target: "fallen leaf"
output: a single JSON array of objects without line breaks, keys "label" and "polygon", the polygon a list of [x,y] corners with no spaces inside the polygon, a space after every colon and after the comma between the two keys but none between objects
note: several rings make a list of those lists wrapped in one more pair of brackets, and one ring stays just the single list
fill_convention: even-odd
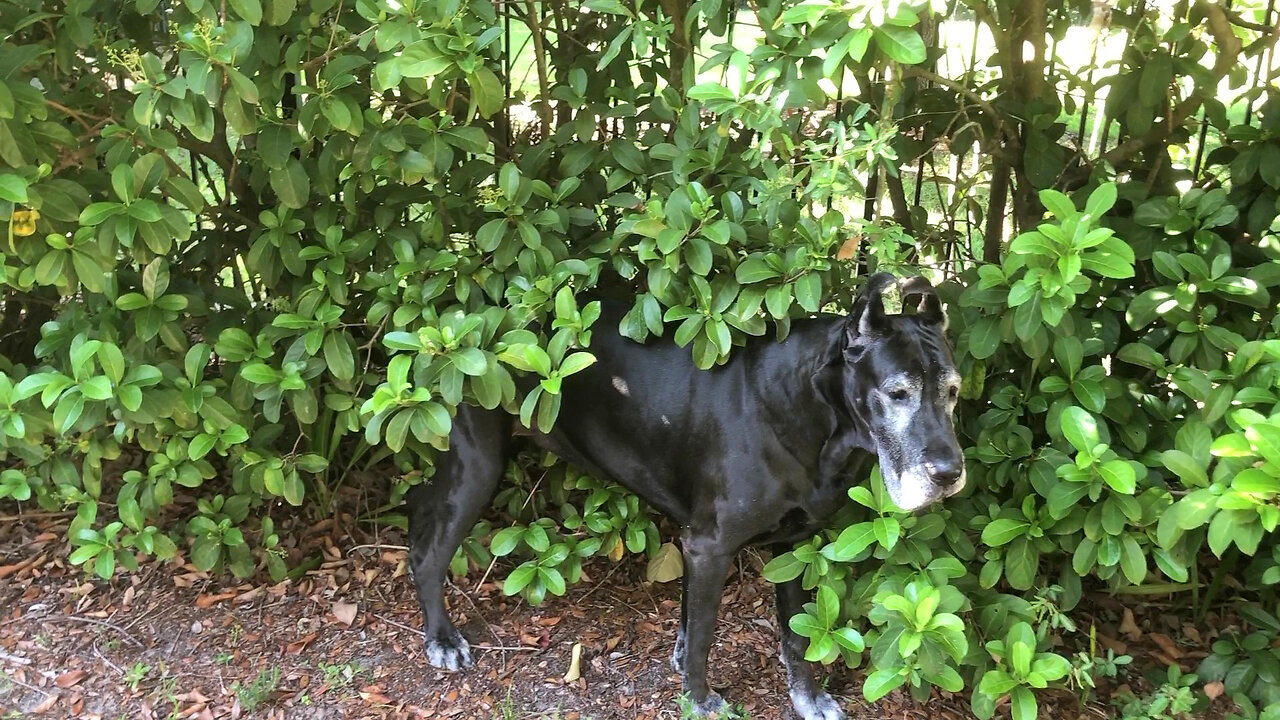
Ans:
[{"label": "fallen leaf", "polygon": [[331,610],[338,621],[348,627],[352,625],[358,613],[358,608],[355,604],[338,602],[332,605]]},{"label": "fallen leaf", "polygon": [[568,670],[563,679],[565,683],[570,683],[578,680],[581,676],[581,671],[580,664],[582,651],[582,647],[581,643],[574,643],[571,653],[571,660]]},{"label": "fallen leaf", "polygon": [[1212,701],[1223,695],[1225,687],[1223,681],[1214,681],[1216,682],[1206,683],[1203,689],[1207,697]]},{"label": "fallen leaf", "polygon": [[79,684],[82,680],[88,676],[88,672],[82,669],[76,669],[58,676],[55,680],[55,684],[60,688],[67,689]]},{"label": "fallen leaf", "polygon": [[313,632],[295,642],[291,643],[286,646],[286,654],[295,655],[300,653],[312,642],[317,638],[318,633]]},{"label": "fallen leaf", "polygon": [[1151,633],[1147,636],[1154,642],[1170,657],[1175,660],[1181,658],[1184,654],[1181,649],[1177,647],[1173,640],[1163,633]]},{"label": "fallen leaf", "polygon": [[1100,644],[1118,654],[1126,654],[1128,648],[1127,644],[1119,640],[1098,632],[1097,639]]},{"label": "fallen leaf", "polygon": [[219,603],[224,600],[236,597],[238,593],[233,591],[216,594],[203,594],[198,596],[195,603],[197,608],[205,609]]},{"label": "fallen leaf", "polygon": [[55,706],[58,701],[60,696],[56,695],[50,695],[32,710],[33,714],[40,714],[50,711]]},{"label": "fallen leaf", "polygon": [[1123,617],[1119,627],[1119,631],[1128,637],[1130,641],[1136,641],[1141,639],[1143,633],[1136,623],[1134,615],[1131,609],[1125,608],[1123,612]]},{"label": "fallen leaf", "polygon": [[683,575],[683,566],[682,555],[673,543],[668,542],[663,544],[648,564],[646,572],[646,581],[658,583],[670,582],[679,578]]}]

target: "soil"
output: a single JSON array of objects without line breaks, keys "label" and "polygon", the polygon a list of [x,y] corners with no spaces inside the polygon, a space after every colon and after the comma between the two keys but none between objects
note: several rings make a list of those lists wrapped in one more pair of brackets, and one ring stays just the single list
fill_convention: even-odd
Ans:
[{"label": "soil", "polygon": [[[67,562],[66,514],[38,514],[0,518],[0,717],[118,719],[211,718],[453,718],[488,720],[547,719],[679,718],[680,679],[668,666],[678,617],[679,583],[645,584],[642,560],[596,561],[587,568],[588,578],[538,608],[502,595],[499,584],[475,571],[450,589],[451,613],[473,645],[476,665],[453,675],[429,667],[422,652],[419,610],[407,572],[402,534],[392,529],[368,533],[346,515],[292,531],[293,552],[320,556],[321,564],[295,581],[246,583],[200,571],[180,557],[102,582]],[[758,719],[794,718],[777,655],[777,632],[772,587],[760,578],[761,556],[744,551],[726,588],[710,664],[711,683],[724,697]],[[872,706],[861,698],[862,671],[829,670],[829,688],[852,718],[953,720],[970,717],[967,694],[936,693],[927,703],[916,703],[899,690]],[[1105,705],[1082,706],[1065,692],[1043,698],[1041,718],[1105,718]],[[581,647],[576,679],[568,678],[575,646]],[[1187,652],[1183,664],[1194,668],[1195,653]]]}]

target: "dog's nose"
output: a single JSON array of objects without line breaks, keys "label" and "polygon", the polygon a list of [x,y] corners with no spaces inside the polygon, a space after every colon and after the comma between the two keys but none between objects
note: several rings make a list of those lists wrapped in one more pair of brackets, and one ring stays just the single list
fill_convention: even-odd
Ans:
[{"label": "dog's nose", "polygon": [[963,466],[960,462],[946,461],[928,463],[927,469],[932,482],[941,487],[949,487],[954,485],[960,480],[963,475]]}]

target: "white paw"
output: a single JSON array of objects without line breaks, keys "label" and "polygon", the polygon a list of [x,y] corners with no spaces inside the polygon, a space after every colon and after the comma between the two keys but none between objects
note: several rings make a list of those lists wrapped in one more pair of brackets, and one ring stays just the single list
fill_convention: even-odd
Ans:
[{"label": "white paw", "polygon": [[840,708],[837,702],[827,692],[821,692],[815,695],[807,694],[792,690],[790,694],[796,712],[804,720],[845,720],[846,716]]},{"label": "white paw", "polygon": [[457,671],[472,665],[472,660],[467,641],[459,636],[452,643],[446,643],[435,640],[428,641],[425,646],[427,658],[430,665],[443,670],[452,671]]},{"label": "white paw", "polygon": [[723,699],[718,693],[711,691],[703,702],[691,705],[692,717],[697,718],[706,718],[710,720],[722,720],[741,717]]}]

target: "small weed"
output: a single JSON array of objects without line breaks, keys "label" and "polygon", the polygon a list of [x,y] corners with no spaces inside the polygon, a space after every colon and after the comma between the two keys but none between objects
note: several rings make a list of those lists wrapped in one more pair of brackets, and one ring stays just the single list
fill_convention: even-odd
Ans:
[{"label": "small weed", "polygon": [[238,648],[243,639],[244,629],[239,623],[234,623],[230,629],[228,641],[232,648]]},{"label": "small weed", "polygon": [[137,662],[124,673],[124,681],[129,684],[131,690],[135,692],[138,690],[138,685],[147,677],[151,670],[151,666]]},{"label": "small weed", "polygon": [[505,698],[500,704],[497,709],[497,713],[493,716],[493,720],[518,720],[518,712],[511,694],[510,688],[508,688]]},{"label": "small weed", "polygon": [[353,684],[359,676],[368,672],[366,667],[356,662],[330,665],[322,662],[317,665],[324,677],[324,684],[334,689],[344,688]]},{"label": "small weed", "polygon": [[240,705],[244,709],[251,712],[266,702],[277,689],[280,672],[279,667],[274,667],[269,671],[263,670],[247,685],[242,685],[237,682],[232,687],[232,691],[236,695]]},{"label": "small weed", "polygon": [[220,652],[215,657],[215,662],[219,665],[226,665],[232,662],[235,656],[234,653],[228,652]]},{"label": "small weed", "polygon": [[1120,720],[1183,720],[1192,717],[1200,700],[1193,688],[1198,679],[1195,674],[1183,674],[1178,666],[1169,666],[1165,681],[1150,694],[1144,697],[1137,697],[1129,693],[1122,693],[1117,701],[1121,711]]}]

